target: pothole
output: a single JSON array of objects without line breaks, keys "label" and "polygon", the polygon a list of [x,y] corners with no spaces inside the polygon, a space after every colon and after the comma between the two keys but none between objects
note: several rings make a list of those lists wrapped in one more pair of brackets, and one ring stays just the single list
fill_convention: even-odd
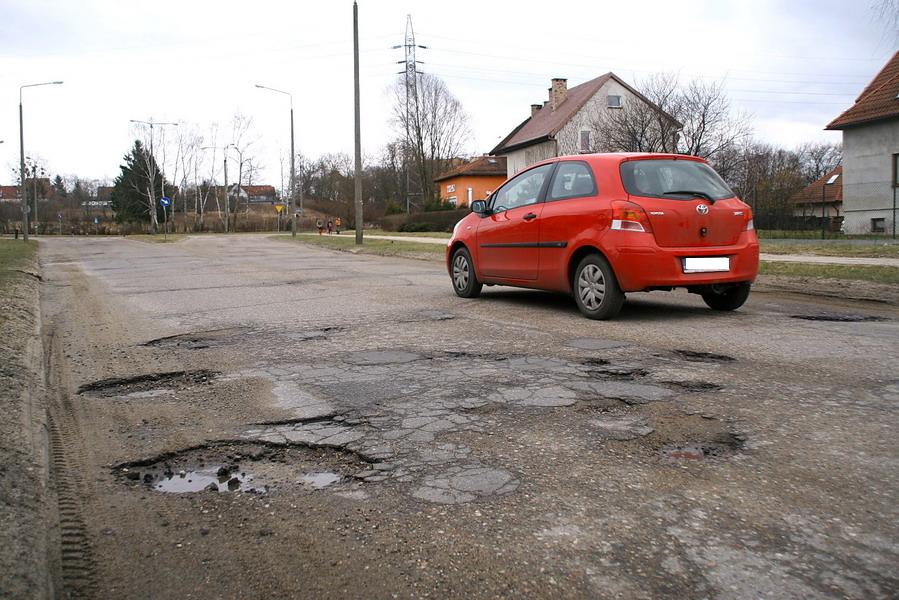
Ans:
[{"label": "pothole", "polygon": [[603,350],[620,348],[630,346],[629,343],[613,340],[597,338],[578,338],[567,341],[565,345],[571,347],[586,350]]},{"label": "pothole", "polygon": [[346,328],[339,326],[329,326],[316,329],[312,329],[289,333],[284,336],[290,339],[302,342],[322,339],[326,339],[336,334],[343,332]]},{"label": "pothole", "polygon": [[425,309],[409,314],[398,319],[398,322],[403,323],[428,322],[434,322],[450,320],[455,318],[454,314],[435,309]]},{"label": "pothole", "polygon": [[816,314],[814,315],[792,315],[791,318],[803,320],[814,321],[839,322],[879,322],[889,320],[885,317],[869,315],[845,315],[823,314]]},{"label": "pothole", "polygon": [[690,362],[711,362],[715,363],[734,362],[735,358],[727,355],[681,349],[674,350],[674,354]]},{"label": "pothole", "polygon": [[139,488],[148,489],[164,493],[266,493],[278,489],[296,488],[298,482],[313,490],[339,484],[349,478],[345,474],[352,474],[371,466],[355,453],[333,448],[310,447],[303,445],[278,445],[236,442],[223,442],[202,445],[150,458],[117,465],[111,471],[120,482]]},{"label": "pothole", "polygon": [[234,327],[180,334],[158,338],[142,343],[141,346],[163,348],[204,349],[225,344],[237,335],[246,332],[248,328],[242,327]]},{"label": "pothole", "polygon": [[672,460],[703,460],[729,457],[743,450],[745,441],[744,436],[731,430],[728,423],[712,416],[674,412],[649,416],[626,414],[610,415],[595,419],[590,422],[604,438],[617,443],[636,443],[658,456]]},{"label": "pothole", "polygon": [[380,350],[374,351],[360,351],[349,354],[345,361],[355,365],[364,366],[411,363],[424,357],[419,354],[402,351]]},{"label": "pothole", "polygon": [[85,384],[77,389],[78,394],[89,394],[103,397],[120,396],[143,397],[150,397],[161,394],[168,390],[175,390],[208,384],[218,375],[216,371],[204,370],[179,371],[145,374],[121,378],[109,378]]},{"label": "pothole", "polygon": [[719,391],[723,389],[721,385],[714,383],[702,381],[661,381],[662,384],[682,389],[691,392],[702,392]]}]

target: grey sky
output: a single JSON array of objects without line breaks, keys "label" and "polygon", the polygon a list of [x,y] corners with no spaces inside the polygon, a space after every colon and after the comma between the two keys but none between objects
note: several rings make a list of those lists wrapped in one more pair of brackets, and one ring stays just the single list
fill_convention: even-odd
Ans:
[{"label": "grey sky", "polygon": [[[419,44],[430,46],[418,54],[424,70],[443,77],[472,117],[471,153],[485,152],[528,115],[530,103],[543,101],[551,77],[567,77],[572,86],[610,70],[632,83],[654,72],[678,72],[682,78],[725,79],[735,106],[752,114],[757,138],[791,147],[808,140],[839,140],[839,134],[821,131],[826,123],[849,105],[896,48],[896,37],[885,32],[869,2],[825,1],[537,2],[416,2],[396,0],[360,0],[363,152],[374,155],[391,137],[389,88],[403,54],[389,47],[402,43],[407,13],[412,15]],[[353,152],[351,2],[118,1],[0,0],[0,22],[5,23],[0,48],[0,183],[13,183],[9,167],[18,163],[18,87],[25,83],[62,79],[65,85],[25,90],[26,150],[45,159],[52,173],[112,178],[136,134],[128,119],[182,121],[208,135],[211,124],[219,123],[219,143],[227,142],[230,119],[237,111],[253,118],[254,153],[265,168],[260,179],[281,186],[279,156],[289,152],[288,98],[254,89],[254,82],[294,92],[298,152],[313,156],[327,152]]]}]

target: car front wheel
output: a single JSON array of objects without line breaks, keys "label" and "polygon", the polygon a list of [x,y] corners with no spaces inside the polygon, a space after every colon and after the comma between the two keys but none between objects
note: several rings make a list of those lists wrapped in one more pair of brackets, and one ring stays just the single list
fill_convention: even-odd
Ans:
[{"label": "car front wheel", "polygon": [[727,286],[712,286],[701,294],[704,301],[711,309],[721,311],[732,311],[742,306],[748,298],[750,291],[751,284],[746,282],[736,284]]},{"label": "car front wheel", "polygon": [[474,298],[480,295],[482,285],[478,280],[474,268],[470,253],[466,248],[460,248],[452,255],[451,266],[451,274],[454,290],[457,295],[464,298]]},{"label": "car front wheel", "polygon": [[619,312],[625,300],[625,295],[620,289],[613,271],[611,267],[603,257],[597,254],[592,254],[583,258],[576,269],[573,288],[576,302],[583,315],[591,319],[603,320],[615,317]]}]

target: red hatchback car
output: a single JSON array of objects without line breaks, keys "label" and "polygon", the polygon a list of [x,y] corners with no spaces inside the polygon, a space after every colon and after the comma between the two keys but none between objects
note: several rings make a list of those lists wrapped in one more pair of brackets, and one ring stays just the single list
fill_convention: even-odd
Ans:
[{"label": "red hatchback car", "polygon": [[619,312],[627,292],[667,290],[682,286],[699,295],[714,310],[733,310],[745,303],[759,267],[759,247],[749,206],[739,200],[715,171],[702,159],[684,155],[629,153],[559,157],[535,165],[509,179],[486,200],[472,202],[472,212],[456,225],[445,256],[455,292],[465,298],[478,297],[483,285],[499,284],[572,293],[583,315],[595,319],[610,319]]}]

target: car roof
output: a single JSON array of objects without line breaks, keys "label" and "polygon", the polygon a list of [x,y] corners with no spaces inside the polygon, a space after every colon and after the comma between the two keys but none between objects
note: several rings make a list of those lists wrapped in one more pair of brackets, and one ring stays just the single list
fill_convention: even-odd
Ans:
[{"label": "car roof", "polygon": [[569,160],[573,160],[586,161],[595,164],[619,164],[627,161],[640,160],[656,160],[660,159],[679,160],[689,160],[706,163],[704,159],[690,155],[667,153],[633,152],[619,152],[617,153],[606,153],[584,154],[568,155],[551,158],[532,165],[535,166]]}]

